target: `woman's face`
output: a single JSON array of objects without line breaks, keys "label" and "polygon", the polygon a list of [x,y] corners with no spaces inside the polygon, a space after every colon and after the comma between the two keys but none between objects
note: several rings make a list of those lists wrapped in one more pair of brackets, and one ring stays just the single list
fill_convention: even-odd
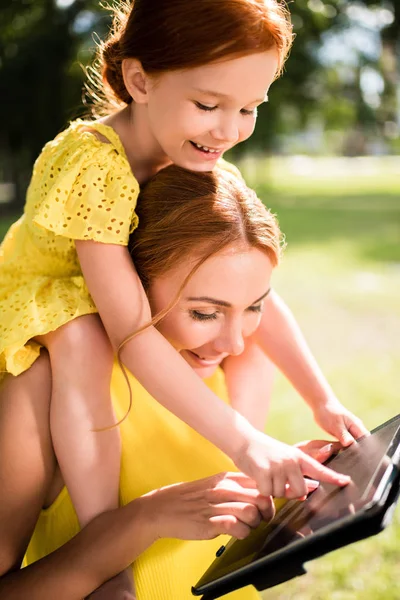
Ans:
[{"label": "woman's face", "polygon": [[[269,289],[272,266],[267,254],[255,248],[244,248],[240,249],[229,247],[205,261],[192,277],[184,288],[177,304],[157,326],[159,330],[197,373],[202,378],[211,376],[219,364],[229,355],[238,355],[243,351],[245,338],[254,333],[260,322],[265,297]],[[185,277],[190,272],[194,262],[184,261],[180,265],[157,279],[150,286],[148,294],[153,316],[164,309],[176,295]]]},{"label": "woman's face", "polygon": [[277,71],[278,57],[275,48],[268,51],[208,64],[190,69],[167,72],[153,79],[149,78],[147,101],[147,112],[150,128],[161,150],[175,164],[194,171],[210,171],[223,153],[249,137],[254,129],[257,113],[257,106],[266,100],[268,91]]}]

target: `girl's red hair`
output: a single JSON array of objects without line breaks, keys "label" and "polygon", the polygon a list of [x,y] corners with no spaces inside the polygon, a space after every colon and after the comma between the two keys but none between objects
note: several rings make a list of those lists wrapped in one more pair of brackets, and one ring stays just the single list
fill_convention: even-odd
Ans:
[{"label": "girl's red hair", "polygon": [[108,101],[130,104],[132,100],[124,84],[121,67],[123,59],[134,58],[139,60],[147,74],[157,74],[168,71],[195,67],[226,58],[261,52],[275,47],[278,55],[278,76],[281,72],[293,39],[289,13],[284,4],[278,0],[134,0],[134,2],[122,2],[113,8],[114,16],[113,27],[109,37],[99,48],[99,63]]}]

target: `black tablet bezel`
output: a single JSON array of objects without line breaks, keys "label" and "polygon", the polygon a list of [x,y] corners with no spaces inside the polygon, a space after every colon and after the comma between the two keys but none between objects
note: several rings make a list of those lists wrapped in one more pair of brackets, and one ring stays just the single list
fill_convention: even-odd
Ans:
[{"label": "black tablet bezel", "polygon": [[[260,590],[273,586],[305,573],[304,563],[333,550],[351,543],[378,533],[388,524],[391,509],[398,499],[400,487],[400,476],[399,472],[400,458],[400,413],[372,430],[372,435],[378,432],[383,428],[388,426],[395,420],[399,420],[399,426],[388,446],[386,454],[391,460],[383,474],[375,474],[375,481],[378,476],[380,480],[372,500],[356,514],[343,517],[305,538],[292,542],[286,547],[266,556],[262,557],[219,578],[199,586],[200,580],[192,589],[192,593],[197,596],[203,595],[205,600],[215,598],[246,585],[252,584]],[[333,457],[324,464],[329,465]],[[341,536],[337,535],[340,530]]]}]

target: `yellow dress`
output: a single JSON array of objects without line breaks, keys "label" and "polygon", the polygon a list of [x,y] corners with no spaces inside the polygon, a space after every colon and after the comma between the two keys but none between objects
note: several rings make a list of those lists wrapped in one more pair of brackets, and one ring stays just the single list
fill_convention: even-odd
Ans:
[{"label": "yellow dress", "polygon": [[[75,249],[74,240],[93,240],[105,243],[127,245],[129,234],[137,224],[137,217],[134,212],[140,185],[133,175],[120,139],[112,128],[99,123],[77,121],[46,145],[35,164],[23,216],[11,227],[0,248],[0,374],[7,372],[17,375],[31,366],[41,350],[39,345],[32,341],[34,337],[54,330],[78,316],[97,312],[84,281]],[[87,130],[88,126],[108,139],[110,143],[103,142]]]},{"label": "yellow dress", "polygon": [[[121,504],[125,504],[139,496],[159,487],[182,481],[190,481],[228,470],[234,470],[234,464],[209,442],[154,400],[134,378],[130,376],[133,395],[133,406],[126,420],[121,426],[122,454],[120,489]],[[228,540],[227,536],[221,536],[214,540],[204,541],[185,541],[170,539],[160,539],[138,558],[133,566],[138,600],[193,600],[191,589],[213,560],[217,549]],[[26,555],[26,563],[31,563],[58,548],[78,532],[78,521],[65,487],[52,506],[42,511]],[[127,406],[126,383],[119,367],[115,364],[112,377],[111,390],[114,406],[118,417],[122,418],[126,412]],[[219,397],[228,402],[224,374],[220,368],[206,383]],[[228,600],[261,600],[254,587],[247,587],[225,596]]]}]

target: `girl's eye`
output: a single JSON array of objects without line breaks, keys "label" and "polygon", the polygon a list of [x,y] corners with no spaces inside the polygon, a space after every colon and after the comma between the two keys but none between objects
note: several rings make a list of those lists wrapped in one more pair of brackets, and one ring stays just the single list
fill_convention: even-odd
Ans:
[{"label": "girl's eye", "polygon": [[206,111],[210,112],[215,110],[218,107],[216,106],[208,106],[196,101],[195,104],[200,110]]},{"label": "girl's eye", "polygon": [[201,321],[214,320],[217,318],[217,313],[203,313],[199,311],[195,310],[191,310],[190,313],[191,318],[195,320]]},{"label": "girl's eye", "polygon": [[242,109],[241,111],[242,115],[247,116],[252,116],[256,118],[257,116],[257,108],[253,108],[255,109],[249,109],[251,110],[246,109]]}]

